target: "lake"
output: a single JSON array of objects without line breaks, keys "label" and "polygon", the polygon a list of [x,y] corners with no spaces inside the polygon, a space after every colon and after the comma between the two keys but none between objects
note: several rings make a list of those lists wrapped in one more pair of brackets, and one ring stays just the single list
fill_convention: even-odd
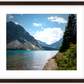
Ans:
[{"label": "lake", "polygon": [[42,70],[44,66],[48,61],[47,60],[57,54],[58,51],[37,51],[33,50],[29,51],[25,50],[7,50],[6,55],[7,53],[6,58],[6,66],[7,70]]}]

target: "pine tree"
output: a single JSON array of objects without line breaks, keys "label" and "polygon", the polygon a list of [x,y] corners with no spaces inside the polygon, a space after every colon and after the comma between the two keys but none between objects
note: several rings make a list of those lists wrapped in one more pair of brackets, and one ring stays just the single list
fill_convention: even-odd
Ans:
[{"label": "pine tree", "polygon": [[76,44],[76,24],[77,26],[76,21],[76,15],[74,14],[70,14],[68,18],[68,22],[66,26],[63,38],[62,46],[61,46],[59,51],[62,52],[67,50],[70,46],[69,47],[70,42],[74,44]]}]

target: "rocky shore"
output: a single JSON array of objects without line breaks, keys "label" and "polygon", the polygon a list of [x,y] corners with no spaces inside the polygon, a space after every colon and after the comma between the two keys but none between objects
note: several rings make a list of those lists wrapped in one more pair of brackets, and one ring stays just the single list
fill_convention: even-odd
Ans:
[{"label": "rocky shore", "polygon": [[50,58],[46,64],[45,65],[43,69],[44,70],[55,70],[57,66],[57,62],[56,64],[55,59],[52,58],[54,57]]}]

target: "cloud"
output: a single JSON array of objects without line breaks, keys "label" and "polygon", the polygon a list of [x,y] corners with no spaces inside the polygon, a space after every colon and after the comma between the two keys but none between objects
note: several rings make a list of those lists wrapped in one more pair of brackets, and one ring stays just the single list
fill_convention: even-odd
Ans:
[{"label": "cloud", "polygon": [[37,19],[38,18],[34,19],[37,20]]},{"label": "cloud", "polygon": [[7,19],[11,19],[15,17],[10,14],[8,14],[5,16],[9,18]]},{"label": "cloud", "polygon": [[65,18],[54,16],[56,17],[50,16],[52,17],[48,17],[47,19],[52,21],[53,22],[58,22],[59,24],[62,23],[67,23],[67,20],[63,19]]},{"label": "cloud", "polygon": [[55,18],[52,16],[47,18],[49,19],[47,20],[51,20]]},{"label": "cloud", "polygon": [[42,26],[42,24],[40,23],[33,23],[34,26]]},{"label": "cloud", "polygon": [[17,22],[13,22],[17,25],[19,24]]},{"label": "cloud", "polygon": [[63,30],[62,32],[61,28],[57,28],[53,27],[55,28],[48,28],[41,30],[43,31],[38,31],[33,35],[35,39],[45,42],[48,44],[51,44],[55,42],[60,40],[63,36]]}]

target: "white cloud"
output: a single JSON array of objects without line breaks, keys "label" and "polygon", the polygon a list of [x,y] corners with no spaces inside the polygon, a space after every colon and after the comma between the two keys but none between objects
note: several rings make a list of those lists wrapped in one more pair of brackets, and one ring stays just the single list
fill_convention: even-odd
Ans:
[{"label": "white cloud", "polygon": [[37,20],[37,19],[38,18],[34,19]]},{"label": "white cloud", "polygon": [[19,24],[17,22],[13,22],[17,25]]},{"label": "white cloud", "polygon": [[34,26],[42,26],[42,24],[40,23],[33,23]]},{"label": "white cloud", "polygon": [[54,16],[56,17],[50,16],[52,17],[48,17],[47,19],[52,21],[53,22],[58,22],[59,24],[62,23],[67,23],[67,20],[63,19],[65,18]]},{"label": "white cloud", "polygon": [[52,16],[47,18],[49,19],[47,20],[51,20],[55,18]]},{"label": "white cloud", "polygon": [[8,14],[5,16],[9,18],[7,19],[11,19],[15,17],[10,14]]},{"label": "white cloud", "polygon": [[47,44],[51,44],[61,39],[63,35],[63,30],[62,32],[61,28],[45,28],[47,29],[43,29],[43,31],[37,31],[33,36],[36,38],[34,39],[40,40],[47,43]]}]

